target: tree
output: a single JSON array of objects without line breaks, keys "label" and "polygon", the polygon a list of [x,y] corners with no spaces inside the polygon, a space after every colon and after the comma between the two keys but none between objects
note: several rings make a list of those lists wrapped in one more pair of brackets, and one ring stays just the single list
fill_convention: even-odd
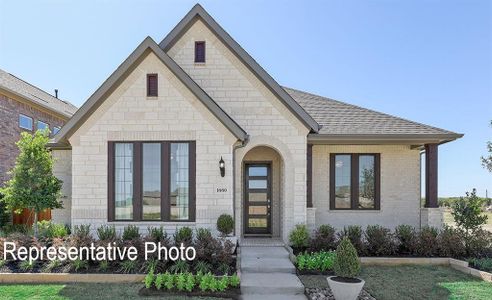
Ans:
[{"label": "tree", "polygon": [[[488,141],[487,144],[487,146],[488,156],[483,156],[481,157],[482,165],[485,168],[490,172],[492,172],[492,141]],[[492,128],[492,122],[491,120],[490,125]]]},{"label": "tree", "polygon": [[53,175],[53,165],[54,161],[49,150],[45,147],[49,140],[49,130],[35,132],[33,135],[26,132],[21,133],[21,139],[16,143],[20,151],[14,167],[10,172],[11,178],[0,191],[4,196],[3,200],[9,210],[19,213],[24,209],[28,209],[34,213],[34,235],[38,235],[37,221],[38,213],[46,209],[63,208],[61,201],[58,200],[63,182]]},{"label": "tree", "polygon": [[462,229],[468,234],[472,233],[481,228],[487,221],[487,215],[482,214],[482,207],[484,203],[484,200],[476,195],[476,189],[473,189],[471,193],[467,192],[465,197],[461,197],[452,204],[452,214],[457,226]]}]

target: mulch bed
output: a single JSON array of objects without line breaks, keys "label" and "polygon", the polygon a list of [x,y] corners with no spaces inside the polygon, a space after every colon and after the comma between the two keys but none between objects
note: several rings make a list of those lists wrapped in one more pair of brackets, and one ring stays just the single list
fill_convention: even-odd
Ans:
[{"label": "mulch bed", "polygon": [[235,299],[233,300],[239,299],[241,293],[240,288],[236,288],[228,289],[224,291],[220,292],[219,291],[215,292],[208,291],[204,292],[200,290],[195,288],[192,292],[183,291],[179,291],[175,289],[171,290],[158,290],[153,287],[149,289],[144,287],[138,291],[139,296],[153,296],[166,297],[179,296],[184,297],[182,296],[193,297],[207,297],[220,298]]},{"label": "mulch bed", "polygon": [[[331,288],[305,288],[305,293],[309,300],[335,300],[335,299],[330,289]],[[377,300],[373,297],[372,297],[369,293],[364,290],[362,290],[358,298],[358,300]]]}]

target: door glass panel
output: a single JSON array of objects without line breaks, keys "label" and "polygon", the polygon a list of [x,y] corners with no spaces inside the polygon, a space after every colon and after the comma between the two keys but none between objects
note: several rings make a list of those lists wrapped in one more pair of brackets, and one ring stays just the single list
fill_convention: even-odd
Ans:
[{"label": "door glass panel", "polygon": [[265,206],[250,206],[249,209],[249,214],[256,215],[266,215],[267,213],[267,207]]},{"label": "door glass panel", "polygon": [[267,167],[259,166],[257,167],[249,167],[249,176],[267,176]]},{"label": "door glass panel", "polygon": [[252,189],[266,189],[267,187],[267,180],[249,180],[249,188]]},{"label": "door glass panel", "polygon": [[143,209],[143,220],[161,220],[161,205],[160,207],[161,199],[161,144],[157,143],[143,143],[143,168],[142,173],[143,197],[142,201]]},{"label": "door glass panel", "polygon": [[266,202],[267,200],[267,193],[251,193],[250,191],[249,196],[249,202]]},{"label": "door glass panel", "polygon": [[267,219],[265,218],[249,218],[248,223],[248,227],[253,228],[266,228],[267,226]]}]

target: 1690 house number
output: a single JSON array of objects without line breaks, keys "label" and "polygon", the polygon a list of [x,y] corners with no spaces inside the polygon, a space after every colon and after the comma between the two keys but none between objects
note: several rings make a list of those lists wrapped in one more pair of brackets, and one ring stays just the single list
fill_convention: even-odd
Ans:
[{"label": "1690 house number", "polygon": [[228,190],[226,187],[216,187],[216,193],[226,193]]}]

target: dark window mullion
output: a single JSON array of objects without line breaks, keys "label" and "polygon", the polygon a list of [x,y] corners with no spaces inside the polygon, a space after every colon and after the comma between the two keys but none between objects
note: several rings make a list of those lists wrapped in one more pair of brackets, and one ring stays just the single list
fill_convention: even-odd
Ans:
[{"label": "dark window mullion", "polygon": [[334,210],[335,208],[336,210],[335,203],[335,199],[336,195],[335,190],[335,166],[336,154],[332,153],[330,155],[329,172],[331,173],[329,174],[330,188],[329,195],[330,209]]},{"label": "dark window mullion", "polygon": [[352,154],[351,157],[351,209],[358,209],[359,195],[359,188],[358,190],[359,182],[359,176],[358,172],[359,166],[359,155],[357,154]]},{"label": "dark window mullion", "polygon": [[133,179],[133,221],[142,221],[142,213],[143,209],[142,204],[142,187],[143,183],[142,168],[143,168],[142,163],[142,142],[134,142],[133,145],[134,149],[133,158],[134,162]]},{"label": "dark window mullion", "polygon": [[161,147],[161,207],[161,216],[163,221],[170,221],[170,142],[162,142]]},{"label": "dark window mullion", "polygon": [[189,211],[189,221],[196,221],[196,142],[192,140],[189,144],[189,159],[188,163],[189,167],[189,203],[188,207]]},{"label": "dark window mullion", "polygon": [[115,219],[115,163],[115,151],[114,142],[108,142],[108,198],[108,221],[114,221]]},{"label": "dark window mullion", "polygon": [[381,173],[380,166],[380,154],[375,154],[374,157],[374,179],[375,189],[374,187],[375,195],[375,208],[376,210],[380,210],[380,175],[381,177],[380,171]]}]

